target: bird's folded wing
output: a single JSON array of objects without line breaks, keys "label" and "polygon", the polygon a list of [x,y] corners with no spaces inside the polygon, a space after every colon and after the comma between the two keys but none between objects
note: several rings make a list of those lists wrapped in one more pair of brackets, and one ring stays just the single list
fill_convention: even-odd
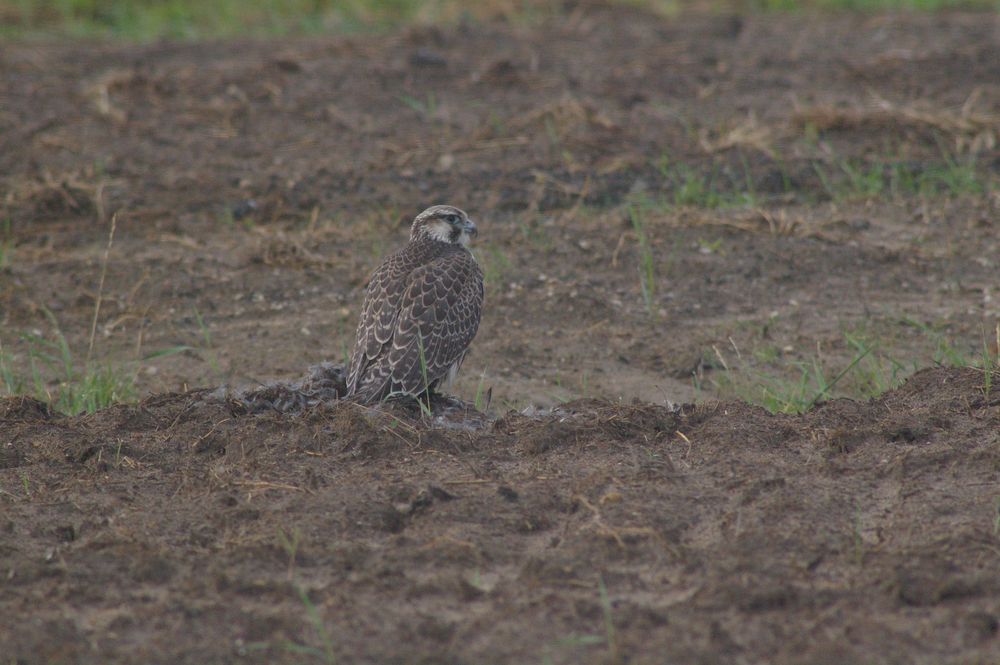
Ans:
[{"label": "bird's folded wing", "polygon": [[396,325],[401,301],[409,282],[406,278],[408,267],[404,265],[399,256],[394,255],[388,258],[373,274],[368,285],[357,332],[356,344],[353,352],[348,380],[349,391],[355,390],[370,364],[385,352],[386,345],[391,341]]},{"label": "bird's folded wing", "polygon": [[445,375],[453,364],[461,359],[478,330],[483,302],[482,274],[472,255],[457,257],[453,255],[430,263],[413,272],[400,302],[400,309],[386,361],[390,369],[390,380],[394,390],[414,394],[422,392]]}]

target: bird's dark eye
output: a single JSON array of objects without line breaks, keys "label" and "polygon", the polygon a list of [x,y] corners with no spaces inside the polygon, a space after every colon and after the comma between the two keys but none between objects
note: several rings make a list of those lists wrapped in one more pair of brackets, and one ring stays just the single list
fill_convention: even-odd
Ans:
[{"label": "bird's dark eye", "polygon": [[448,223],[453,224],[457,224],[459,221],[458,215],[450,214],[445,218]]}]

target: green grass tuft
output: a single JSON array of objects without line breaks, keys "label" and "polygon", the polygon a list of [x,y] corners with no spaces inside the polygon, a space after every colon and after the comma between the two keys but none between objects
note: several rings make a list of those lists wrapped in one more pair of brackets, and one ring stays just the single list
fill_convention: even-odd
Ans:
[{"label": "green grass tuft", "polygon": [[[0,387],[6,396],[29,395],[48,403],[57,411],[67,414],[91,413],[116,403],[134,401],[136,397],[135,374],[114,363],[78,362],[61,332],[57,329],[54,341],[35,334],[26,334],[21,336],[28,349],[28,361],[31,373],[27,376],[16,373],[11,366],[11,359],[6,349],[0,343]],[[56,378],[47,380],[48,375]]]},{"label": "green grass tuft", "polygon": [[715,161],[707,172],[694,168],[686,164],[675,162],[663,155],[655,164],[665,182],[668,192],[669,202],[678,207],[719,208],[727,208],[756,205],[757,201],[752,173],[745,159],[741,158],[743,174],[728,173],[719,162]]},{"label": "green grass tuft", "polygon": [[513,269],[512,263],[503,250],[495,246],[481,246],[477,253],[477,259],[483,271],[484,281],[487,286],[492,287],[502,286],[503,282]]},{"label": "green grass tuft", "polygon": [[640,289],[647,312],[652,315],[654,311],[654,301],[656,284],[655,259],[652,247],[645,228],[644,204],[640,202],[634,202],[628,207],[629,215],[636,238],[639,252],[639,262],[638,269]]},{"label": "green grass tuft", "polygon": [[434,118],[437,112],[438,106],[436,98],[433,92],[428,92],[423,100],[407,95],[398,95],[399,100],[425,120],[429,120]]},{"label": "green grass tuft", "polygon": [[492,386],[484,391],[486,373],[486,369],[484,369],[479,380],[474,400],[475,409],[480,412],[484,412],[488,410],[492,401]]},{"label": "green grass tuft", "polygon": [[813,163],[813,167],[828,197],[836,201],[866,201],[881,198],[899,199],[912,196],[927,197],[931,198],[984,193],[989,187],[988,177],[973,162],[960,162],[945,153],[941,163],[910,163],[903,161],[880,160],[866,161],[845,159],[839,161],[832,170],[818,161]]},{"label": "green grass tuft", "polygon": [[11,222],[9,218],[4,220],[2,229],[2,237],[0,237],[0,272],[11,266],[14,249],[13,241],[11,233]]},{"label": "green grass tuft", "polygon": [[308,619],[322,642],[322,648],[315,647],[290,641],[285,643],[285,650],[290,653],[312,656],[329,665],[336,665],[336,656],[333,641],[327,629],[317,608],[310,598],[307,591],[300,586],[296,585],[298,596],[306,611]]},{"label": "green grass tuft", "polygon": [[773,413],[803,413],[831,396],[834,390],[845,377],[857,368],[860,362],[869,355],[872,349],[865,349],[855,355],[849,363],[836,374],[831,374],[818,357],[809,361],[793,362],[792,366],[798,371],[798,376],[790,379],[780,375],[775,375],[762,372],[748,372],[744,379],[730,379],[737,394],[747,401],[762,406]]},{"label": "green grass tuft", "polygon": [[942,150],[941,160],[913,162],[896,158],[812,160],[809,165],[819,180],[819,192],[811,185],[794,186],[783,162],[776,161],[783,183],[783,191],[760,195],[751,169],[745,158],[740,159],[741,168],[719,159],[700,165],[676,163],[663,156],[654,163],[662,178],[662,190],[655,199],[658,207],[690,207],[708,209],[742,208],[758,206],[773,197],[785,202],[790,198],[805,202],[815,202],[818,194],[834,201],[850,202],[880,200],[898,200],[910,197],[936,198],[985,193],[995,186],[996,180],[984,166],[971,159],[959,159]]},{"label": "green grass tuft", "polygon": [[456,15],[455,3],[442,0],[423,2],[416,0],[354,0],[350,2],[335,0],[217,0],[211,3],[191,0],[0,0],[0,14],[3,18],[0,36],[62,36],[92,38],[111,38],[135,41],[153,41],[159,39],[196,39],[338,32],[344,33],[379,30],[420,20],[433,21]]},{"label": "green grass tuft", "polygon": [[[900,360],[891,350],[888,339],[864,330],[850,330],[843,333],[844,346],[851,354],[849,360],[835,364],[818,352],[812,358],[783,360],[780,351],[772,345],[766,345],[754,351],[749,362],[745,362],[737,351],[738,362],[732,365],[716,347],[704,357],[703,366],[720,371],[709,380],[718,395],[732,397],[759,405],[774,413],[803,413],[823,401],[836,397],[869,400],[898,387],[914,372],[929,365],[974,368],[983,372],[983,392],[990,395],[1000,363],[997,352],[984,333],[981,351],[967,351],[930,326],[908,319],[897,322],[917,330],[924,338],[927,352],[907,361]],[[703,383],[696,376],[696,387],[703,388]],[[999,328],[995,344],[1000,345]]]},{"label": "green grass tuft", "polygon": [[142,359],[126,363],[81,360],[72,350],[51,311],[43,310],[54,330],[50,338],[37,333],[23,333],[18,336],[26,355],[27,372],[15,370],[14,354],[0,341],[0,396],[11,396],[27,395],[49,404],[55,410],[68,415],[91,413],[115,404],[133,402],[138,398],[136,382],[141,362],[191,351],[198,351],[195,347],[183,345],[162,349],[145,355]]},{"label": "green grass tuft", "polygon": [[424,389],[423,394],[427,402],[421,401],[418,397],[417,401],[424,415],[429,418],[432,416],[431,401],[431,387],[429,381],[427,360],[425,354],[422,334],[418,330],[417,339],[419,357],[418,357]]}]

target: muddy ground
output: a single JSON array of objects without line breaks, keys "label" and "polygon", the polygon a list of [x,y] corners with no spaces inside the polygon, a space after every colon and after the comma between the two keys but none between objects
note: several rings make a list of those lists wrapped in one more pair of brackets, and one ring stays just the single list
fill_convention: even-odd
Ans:
[{"label": "muddy ground", "polygon": [[[994,14],[661,17],[630,9],[585,3],[534,21],[516,17],[373,36],[184,44],[6,43],[0,51],[0,340],[9,371],[28,377],[32,350],[61,331],[80,366],[87,353],[96,299],[101,299],[93,356],[134,377],[141,402],[69,418],[21,397],[0,403],[0,653],[13,662],[504,662],[987,663],[999,659],[1000,390],[982,370],[937,368],[920,372],[901,388],[866,402],[863,378],[852,374],[830,393],[858,396],[830,401],[801,416],[775,415],[730,398],[742,376],[821,361],[836,371],[857,353],[849,341],[863,334],[908,372],[951,350],[974,358],[998,323],[999,21]],[[454,392],[468,400],[492,388],[488,418],[482,428],[443,428],[410,411],[326,404],[300,414],[255,414],[195,388],[290,380],[318,361],[341,362],[350,345],[366,275],[384,252],[402,242],[412,215],[439,201],[460,205],[477,219],[488,284],[484,322]]]}]

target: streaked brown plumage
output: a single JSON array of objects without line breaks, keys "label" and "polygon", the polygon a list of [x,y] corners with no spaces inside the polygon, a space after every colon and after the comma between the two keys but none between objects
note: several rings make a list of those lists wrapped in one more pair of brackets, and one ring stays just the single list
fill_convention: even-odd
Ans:
[{"label": "streaked brown plumage", "polygon": [[410,240],[405,246],[387,256],[371,276],[359,321],[347,385],[348,396],[365,403],[373,403],[395,394],[419,395],[454,377],[479,326],[484,295],[482,271],[466,246],[470,237],[477,234],[476,227],[464,212],[451,206],[432,206],[416,217],[411,227]]}]

